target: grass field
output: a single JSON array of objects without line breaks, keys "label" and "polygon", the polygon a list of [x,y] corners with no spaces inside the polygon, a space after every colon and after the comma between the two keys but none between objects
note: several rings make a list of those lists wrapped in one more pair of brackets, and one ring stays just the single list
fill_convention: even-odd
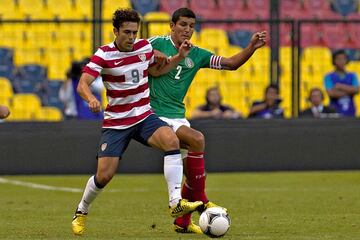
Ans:
[{"label": "grass field", "polygon": [[[94,203],[89,214],[86,236],[76,237],[71,234],[70,224],[72,215],[81,196],[83,187],[89,176],[1,176],[0,181],[0,239],[160,239],[207,239],[207,236],[177,234],[171,229],[172,220],[167,212],[167,193],[162,175],[118,175]],[[293,172],[291,173],[253,173],[209,174],[207,183],[208,195],[210,199],[228,208],[232,223],[231,229],[223,239],[256,240],[293,240],[332,239],[336,240],[353,239],[360,239],[360,172]]]}]

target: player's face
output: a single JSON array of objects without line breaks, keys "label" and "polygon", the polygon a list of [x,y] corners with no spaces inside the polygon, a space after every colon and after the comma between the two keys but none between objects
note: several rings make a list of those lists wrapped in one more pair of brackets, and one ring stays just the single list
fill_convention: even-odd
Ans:
[{"label": "player's face", "polygon": [[132,51],[134,43],[135,40],[137,35],[138,29],[138,23],[134,22],[124,22],[119,28],[119,29],[114,28],[113,31],[116,37],[115,41],[117,46],[120,50],[120,51],[124,51],[127,52]]},{"label": "player's face", "polygon": [[171,23],[171,34],[172,38],[175,43],[176,44],[180,46],[183,41],[187,39],[190,40],[194,31],[195,23],[195,19],[193,18],[184,17],[180,17],[178,21],[174,24],[175,23]]}]

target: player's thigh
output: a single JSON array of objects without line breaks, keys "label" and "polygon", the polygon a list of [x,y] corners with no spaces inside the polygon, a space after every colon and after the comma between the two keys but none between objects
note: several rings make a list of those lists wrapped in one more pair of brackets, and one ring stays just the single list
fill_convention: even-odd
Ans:
[{"label": "player's thigh", "polygon": [[160,149],[164,151],[167,151],[179,149],[179,143],[177,138],[174,132],[168,125],[168,124],[161,120],[154,114],[152,114],[139,125],[138,130],[134,135],[134,139],[146,145]]},{"label": "player's thigh", "polygon": [[205,146],[205,140],[204,136],[201,132],[194,129],[190,127],[184,125],[180,127],[177,129],[176,134],[181,143],[186,145],[190,148],[196,148],[190,150],[202,151]]},{"label": "player's thigh", "polygon": [[100,141],[99,146],[97,157],[99,158],[108,157],[118,157],[120,160],[122,155],[128,146],[134,132],[136,131],[134,127],[129,127],[131,128],[123,129],[103,129]]}]

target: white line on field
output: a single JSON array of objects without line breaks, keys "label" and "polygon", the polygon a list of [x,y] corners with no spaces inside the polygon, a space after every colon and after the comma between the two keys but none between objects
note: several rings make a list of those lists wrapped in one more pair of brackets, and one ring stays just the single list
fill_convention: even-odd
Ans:
[{"label": "white line on field", "polygon": [[[72,192],[76,193],[81,192],[83,192],[83,189],[75,188],[63,187],[59,187],[41,184],[34,183],[16,180],[5,179],[5,178],[0,177],[0,183],[16,185],[19,186],[45,190],[55,191]],[[109,192],[149,192],[152,190],[150,189],[138,189],[126,190],[114,189],[110,189],[106,191]]]},{"label": "white line on field", "polygon": [[[290,188],[265,188],[267,187],[261,188],[252,187],[244,188],[239,187],[237,188],[207,188],[206,191],[213,192],[285,192],[289,191],[304,192],[314,191],[319,192],[336,192],[338,189],[326,188]],[[0,177],[0,183],[7,184],[15,185],[25,187],[36,189],[67,192],[78,193],[83,192],[83,189],[77,188],[64,187],[60,187],[42,184],[33,183],[29,182],[16,180],[12,180]],[[104,190],[107,192],[147,192],[160,191],[162,190],[150,188],[137,188],[135,189],[114,189]]]}]

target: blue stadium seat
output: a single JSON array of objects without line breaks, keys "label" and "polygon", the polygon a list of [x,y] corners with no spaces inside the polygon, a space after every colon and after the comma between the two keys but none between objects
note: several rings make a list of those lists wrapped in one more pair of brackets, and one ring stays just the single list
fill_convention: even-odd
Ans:
[{"label": "blue stadium seat", "polygon": [[236,45],[241,47],[244,48],[249,44],[251,37],[253,33],[251,31],[243,30],[238,30],[234,31],[228,32],[228,37],[231,45]]},{"label": "blue stadium seat", "polygon": [[63,83],[63,81],[59,80],[49,80],[48,82],[47,80],[46,95],[46,99],[44,99],[44,104],[48,106],[53,106],[58,108],[62,110],[64,109],[63,103],[60,101],[59,96],[59,91]]},{"label": "blue stadium seat", "polygon": [[1,77],[5,77],[12,81],[13,79],[14,81],[14,66],[12,65],[0,65],[0,75]]},{"label": "blue stadium seat", "polygon": [[27,93],[36,93],[40,95],[40,97],[44,89],[44,84],[47,77],[47,73],[46,68],[40,65],[34,64],[27,64],[18,68],[16,74],[14,81],[14,87],[16,92]]},{"label": "blue stadium seat", "polygon": [[13,54],[13,49],[9,48],[0,48],[0,65],[13,65],[13,58],[14,52]]},{"label": "blue stadium seat", "polygon": [[18,70],[19,74],[22,79],[27,79],[33,81],[40,82],[44,81],[47,77],[47,71],[45,67],[41,65],[35,64],[26,64],[18,68]]},{"label": "blue stadium seat", "polygon": [[349,15],[349,14],[357,11],[358,4],[358,0],[335,0],[332,2],[332,6],[335,11],[339,13],[343,16],[345,16]]},{"label": "blue stadium seat", "polygon": [[140,13],[143,17],[146,13],[151,12],[155,12],[159,10],[159,0],[132,0],[131,2],[134,9]]}]

